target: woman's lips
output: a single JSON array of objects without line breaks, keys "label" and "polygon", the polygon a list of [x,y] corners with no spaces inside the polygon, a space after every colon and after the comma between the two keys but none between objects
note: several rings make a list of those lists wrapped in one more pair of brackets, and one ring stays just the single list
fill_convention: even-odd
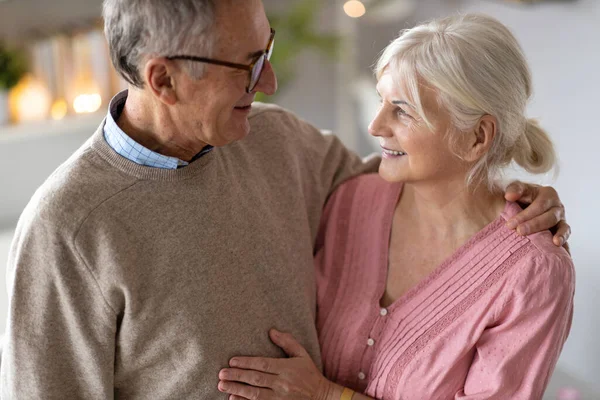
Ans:
[{"label": "woman's lips", "polygon": [[400,157],[406,155],[406,153],[401,151],[393,150],[385,148],[382,147],[383,151],[383,156],[386,158],[391,158]]}]

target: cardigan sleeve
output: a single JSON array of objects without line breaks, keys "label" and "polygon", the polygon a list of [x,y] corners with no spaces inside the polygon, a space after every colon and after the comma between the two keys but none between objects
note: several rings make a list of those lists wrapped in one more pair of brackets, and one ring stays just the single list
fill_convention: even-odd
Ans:
[{"label": "cardigan sleeve", "polygon": [[462,391],[456,394],[455,400],[503,399],[526,400],[541,399],[568,335],[572,321],[575,278],[572,259],[566,254],[543,254],[528,258],[521,263],[511,281],[506,284],[507,296],[498,311],[495,323],[488,327],[477,342],[475,354]]}]

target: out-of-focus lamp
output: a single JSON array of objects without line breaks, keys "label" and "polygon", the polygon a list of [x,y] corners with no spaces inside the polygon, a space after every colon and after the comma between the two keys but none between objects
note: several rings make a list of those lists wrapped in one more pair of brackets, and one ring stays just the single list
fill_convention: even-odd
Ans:
[{"label": "out-of-focus lamp", "polygon": [[99,93],[92,93],[90,94],[81,94],[76,97],[73,104],[73,107],[76,113],[80,114],[87,113],[93,113],[99,110],[102,104],[102,99]]},{"label": "out-of-focus lamp", "polygon": [[362,17],[366,12],[366,8],[364,4],[360,1],[356,0],[350,0],[345,3],[343,7],[345,12],[349,17],[356,18]]},{"label": "out-of-focus lamp", "polygon": [[82,77],[75,82],[74,89],[75,96],[73,102],[73,109],[78,114],[93,113],[99,110],[102,105],[102,98],[97,84],[89,77]]},{"label": "out-of-focus lamp", "polygon": [[11,91],[9,95],[9,107],[11,111],[11,116],[14,122],[24,122],[45,120],[48,116],[51,104],[51,96],[49,91],[42,82],[38,81],[32,75],[25,75],[20,81]]},{"label": "out-of-focus lamp", "polygon": [[68,107],[67,102],[63,99],[57,99],[52,105],[50,113],[52,119],[55,120],[61,120],[66,116],[68,111]]}]

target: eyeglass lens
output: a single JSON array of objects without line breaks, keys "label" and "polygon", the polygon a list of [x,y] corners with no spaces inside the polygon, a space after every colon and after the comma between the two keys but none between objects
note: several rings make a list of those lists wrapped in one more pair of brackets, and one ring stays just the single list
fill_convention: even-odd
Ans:
[{"label": "eyeglass lens", "polygon": [[248,91],[252,91],[255,87],[259,80],[263,70],[266,60],[270,60],[273,51],[274,45],[274,41],[269,48],[267,53],[260,57],[258,61],[255,64],[252,70],[251,74],[251,78],[249,86]]}]

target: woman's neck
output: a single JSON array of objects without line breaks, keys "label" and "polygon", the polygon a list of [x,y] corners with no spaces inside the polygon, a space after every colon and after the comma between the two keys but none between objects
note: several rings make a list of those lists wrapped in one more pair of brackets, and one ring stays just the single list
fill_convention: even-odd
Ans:
[{"label": "woman's neck", "polygon": [[460,242],[472,236],[498,217],[504,209],[506,203],[501,193],[491,191],[483,184],[474,190],[467,187],[463,179],[441,183],[405,183],[402,196],[396,208],[396,215],[405,222],[411,223],[414,228],[423,235],[433,240],[438,239],[442,241]]}]

